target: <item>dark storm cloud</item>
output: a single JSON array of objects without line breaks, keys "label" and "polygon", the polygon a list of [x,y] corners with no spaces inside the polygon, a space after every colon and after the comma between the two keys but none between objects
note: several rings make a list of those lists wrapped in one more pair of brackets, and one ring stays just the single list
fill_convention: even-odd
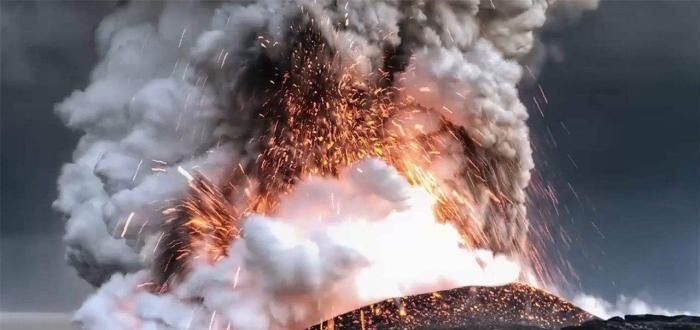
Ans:
[{"label": "dark storm cloud", "polygon": [[2,117],[0,121],[0,184],[0,232],[2,245],[0,251],[0,293],[0,310],[31,310],[62,311],[74,309],[89,289],[65,264],[62,257],[63,249],[61,242],[63,223],[50,207],[56,196],[55,184],[61,164],[69,159],[77,137],[69,132],[54,115],[53,106],[71,91],[84,86],[96,59],[92,44],[92,34],[95,26],[111,6],[105,2],[2,1],[1,7],[1,90],[0,105]]},{"label": "dark storm cloud", "polygon": [[[559,219],[579,242],[570,251],[584,289],[613,300],[617,294],[637,295],[658,305],[696,311],[700,310],[699,262],[700,258],[700,181],[698,169],[700,162],[700,107],[698,93],[700,89],[698,40],[700,3],[696,1],[603,1],[598,11],[585,15],[578,25],[544,34],[544,41],[558,45],[563,55],[562,61],[551,61],[545,66],[539,79],[549,101],[545,108],[545,117],[541,119],[535,104],[531,101],[532,126],[540,147],[540,165],[545,161],[555,165],[539,168],[540,173],[552,171],[558,174],[560,198],[572,214],[566,214],[564,207]],[[524,94],[539,97],[539,104],[545,103],[534,85]],[[547,130],[551,131],[556,145],[550,139]],[[568,188],[570,182],[577,195]]]}]

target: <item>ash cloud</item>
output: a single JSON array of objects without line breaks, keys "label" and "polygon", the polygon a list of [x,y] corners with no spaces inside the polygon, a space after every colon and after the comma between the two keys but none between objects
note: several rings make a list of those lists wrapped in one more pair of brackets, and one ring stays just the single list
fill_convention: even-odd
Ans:
[{"label": "ash cloud", "polygon": [[[121,232],[130,213],[135,211],[134,224],[146,227],[141,233],[151,234],[161,221],[153,205],[182,195],[186,184],[173,170],[178,167],[224,168],[224,163],[240,162],[252,154],[248,139],[256,132],[245,111],[255,104],[249,90],[253,73],[249,71],[261,57],[273,62],[288,50],[284,30],[303,8],[317,16],[320,30],[337,33],[332,45],[347,58],[365,58],[356,70],[367,71],[377,70],[382,61],[382,49],[395,46],[413,57],[408,64],[415,71],[403,73],[398,83],[426,107],[449,108],[448,119],[464,129],[480,146],[478,153],[494,161],[490,187],[475,188],[475,199],[481,199],[486,189],[499,190],[513,201],[505,214],[493,213],[483,226],[495,236],[502,234],[521,240],[517,235],[527,230],[523,202],[532,162],[526,124],[527,112],[517,97],[516,85],[522,74],[520,66],[513,59],[528,52],[534,37],[533,30],[543,24],[548,3],[544,1],[490,4],[468,1],[462,3],[380,2],[369,1],[304,3],[261,1],[246,4],[229,4],[165,2],[159,3],[130,2],[106,18],[96,31],[96,45],[102,59],[92,73],[91,82],[84,90],[76,91],[56,107],[56,112],[70,128],[84,132],[71,163],[66,165],[59,180],[59,197],[53,206],[68,216],[65,239],[69,248],[68,259],[89,282],[99,284],[116,271],[133,271],[144,266],[138,255],[142,242],[128,234],[124,239],[114,234]],[[279,45],[269,48],[260,47],[257,36],[266,36]],[[347,16],[348,28],[335,31],[325,22],[344,21]],[[424,85],[435,86],[431,93],[412,92]],[[512,182],[505,186],[498,186],[497,181]],[[157,167],[167,172],[152,172]]]},{"label": "ash cloud", "polygon": [[[78,315],[87,327],[100,328],[91,310],[122,298],[146,275],[165,220],[160,212],[185,196],[188,185],[177,169],[199,172],[214,183],[224,183],[229,170],[255,161],[260,151],[259,139],[265,128],[254,115],[275,87],[268,85],[269,68],[284,65],[297,40],[286,29],[297,22],[312,25],[337,55],[338,69],[362,77],[389,68],[394,77],[389,82],[418,109],[420,130],[407,138],[433,134],[451,141],[430,164],[442,184],[468,192],[469,199],[477,206],[469,216],[483,236],[480,247],[517,256],[526,246],[528,227],[525,205],[527,188],[533,164],[526,120],[528,113],[518,98],[517,85],[524,72],[518,61],[531,51],[537,30],[545,23],[549,0],[464,2],[357,1],[260,1],[227,3],[189,2],[127,3],[103,20],[95,34],[101,61],[93,71],[89,85],[58,104],[55,110],[68,127],[83,133],[73,155],[73,161],[64,166],[59,181],[59,196],[53,206],[68,217],[66,228],[67,259],[87,281],[98,286],[108,281]],[[429,124],[439,118],[464,134],[454,139]],[[193,308],[174,296],[150,297],[174,308]],[[182,319],[158,319],[172,328],[180,328]],[[213,312],[225,306],[205,301]],[[111,275],[138,272],[134,275]]]}]

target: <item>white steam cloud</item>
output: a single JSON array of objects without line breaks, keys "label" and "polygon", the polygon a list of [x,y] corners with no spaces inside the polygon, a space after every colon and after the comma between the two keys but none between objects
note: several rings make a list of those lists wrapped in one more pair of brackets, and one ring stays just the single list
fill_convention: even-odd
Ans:
[{"label": "white steam cloud", "polygon": [[[72,93],[56,110],[68,127],[84,133],[73,155],[73,161],[65,165],[58,182],[59,196],[53,206],[67,216],[65,240],[68,260],[89,283],[103,286],[79,311],[76,319],[87,329],[185,328],[202,324],[241,329],[279,329],[310,324],[363,303],[404,294],[471,284],[496,285],[517,279],[519,270],[511,261],[487,251],[471,251],[459,246],[459,236],[453,226],[437,224],[432,213],[434,202],[424,190],[409,186],[394,169],[379,160],[366,160],[347,169],[336,179],[314,177],[303,178],[292,195],[284,197],[274,218],[256,215],[244,219],[244,238],[232,243],[228,257],[213,265],[197,265],[182,283],[168,294],[156,295],[138,287],[150,278],[148,271],[164,220],[160,211],[186,195],[188,184],[177,168],[199,172],[215,183],[238,164],[254,161],[258,153],[256,142],[260,130],[251,114],[260,103],[267,77],[259,68],[261,59],[273,64],[287,56],[294,44],[286,30],[303,16],[312,19],[347,71],[361,76],[383,69],[385,49],[393,49],[406,68],[397,72],[393,84],[423,112],[411,119],[418,134],[436,133],[435,119],[442,117],[464,130],[474,145],[468,156],[448,148],[430,166],[439,179],[453,186],[468,183],[454,183],[470,159],[485,175],[467,186],[476,210],[473,217],[488,237],[496,237],[492,249],[512,253],[522,246],[527,233],[525,191],[533,165],[526,121],[528,112],[518,98],[517,86],[523,70],[517,61],[532,49],[536,29],[543,26],[550,0],[381,1],[303,1],[260,0],[223,2],[172,1],[127,3],[103,20],[95,34],[100,60],[86,89]],[[497,198],[508,202],[502,209],[492,205]]]},{"label": "white steam cloud", "polygon": [[[216,322],[215,329],[287,329],[304,328],[355,308],[387,298],[469,285],[501,285],[517,280],[520,270],[519,266],[503,256],[494,256],[490,251],[469,251],[459,245],[459,234],[451,225],[438,223],[433,214],[434,199],[422,188],[412,187],[391,167],[376,159],[368,159],[344,171],[337,180],[312,176],[300,184],[293,194],[284,200],[277,217],[251,216],[244,223],[245,236],[231,245],[228,257],[213,265],[201,264],[169,295],[155,295],[138,286],[148,281],[148,274],[115,275],[75,315],[83,327],[93,329],[149,328],[153,326],[200,329]],[[189,303],[202,298],[201,304]]]},{"label": "white steam cloud", "polygon": [[601,318],[606,319],[616,316],[648,314],[674,316],[677,315],[695,315],[700,314],[700,309],[693,312],[668,309],[648,302],[642,299],[635,297],[630,297],[623,295],[618,296],[614,302],[609,301],[594,295],[582,293],[577,295],[573,298],[572,302],[584,310],[592,314]]}]

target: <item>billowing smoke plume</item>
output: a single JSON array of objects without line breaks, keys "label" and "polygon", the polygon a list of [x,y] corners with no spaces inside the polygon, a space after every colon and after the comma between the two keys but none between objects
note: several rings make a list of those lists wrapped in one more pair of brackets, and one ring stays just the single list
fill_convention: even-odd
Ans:
[{"label": "billowing smoke plume", "polygon": [[[76,91],[56,108],[68,127],[84,132],[71,162],[63,167],[55,207],[67,216],[66,231],[67,259],[87,281],[104,287],[77,314],[85,327],[99,329],[144,327],[150,323],[185,329],[190,322],[215,322],[244,329],[281,328],[306,324],[358,304],[430,288],[472,284],[497,284],[517,278],[517,267],[483,249],[521,258],[527,249],[526,189],[533,164],[526,122],[527,114],[516,89],[523,72],[518,60],[532,49],[535,30],[543,25],[550,0],[381,1],[263,0],[243,2],[130,2],[102,21],[95,34],[101,59],[86,90]],[[163,295],[148,291],[154,265],[168,259],[154,257],[173,225],[165,225],[168,212],[187,196],[193,179],[192,172],[221,188],[219,196],[237,212],[244,236],[232,235],[215,262],[197,262],[197,251],[188,251],[189,271]],[[499,280],[484,275],[493,267],[511,269]],[[438,254],[450,268],[432,264],[429,253]],[[165,252],[177,257],[180,249],[170,240]],[[409,249],[412,260],[394,259],[402,249]],[[390,269],[406,269],[411,264],[416,270],[380,276]],[[318,307],[321,297],[338,305]],[[257,196],[269,204],[252,203],[249,196]],[[416,188],[416,181],[430,181],[428,187]],[[378,285],[365,293],[370,282]]]},{"label": "billowing smoke plume", "polygon": [[518,265],[502,256],[495,256],[489,251],[468,251],[459,245],[459,233],[450,225],[436,223],[433,213],[434,200],[423,188],[410,186],[395,170],[379,160],[369,159],[344,170],[337,179],[311,177],[299,184],[296,190],[281,203],[277,217],[251,216],[244,223],[245,239],[236,241],[230,248],[228,256],[214,265],[200,264],[169,295],[157,295],[141,288],[149,285],[148,274],[144,272],[124,276],[116,275],[101,288],[99,293],[88,300],[76,316],[83,326],[92,329],[126,329],[156,327],[206,329],[212,324],[215,329],[301,329],[363,305],[412,293],[470,285],[501,285],[516,280],[520,270]]}]

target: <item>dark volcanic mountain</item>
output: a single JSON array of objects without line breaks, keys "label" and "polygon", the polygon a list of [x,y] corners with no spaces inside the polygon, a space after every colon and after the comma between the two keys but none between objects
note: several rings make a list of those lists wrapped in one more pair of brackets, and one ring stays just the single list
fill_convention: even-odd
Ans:
[{"label": "dark volcanic mountain", "polygon": [[580,325],[563,328],[565,330],[653,330],[657,329],[678,330],[700,330],[700,316],[688,316],[682,315],[676,316],[646,315],[627,315],[623,318],[619,317],[614,317],[608,320],[595,319],[587,321]]},{"label": "dark volcanic mountain", "polygon": [[407,329],[527,329],[550,329],[581,324],[586,321],[596,319],[593,315],[554,295],[527,285],[518,283],[497,287],[466,287],[419,295],[391,299],[345,313],[310,329],[352,329],[365,330],[376,329],[380,330]]}]

